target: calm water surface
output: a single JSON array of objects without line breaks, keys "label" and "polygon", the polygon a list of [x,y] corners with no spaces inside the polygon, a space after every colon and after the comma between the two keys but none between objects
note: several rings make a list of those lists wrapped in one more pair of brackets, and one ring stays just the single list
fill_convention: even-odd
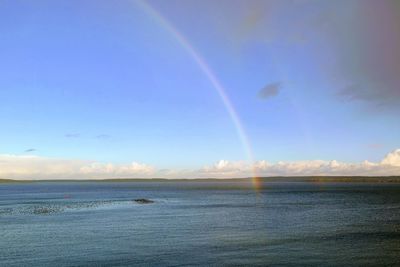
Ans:
[{"label": "calm water surface", "polygon": [[[21,184],[0,184],[0,266],[153,266],[218,265],[303,266],[400,266],[400,185],[391,184],[349,184],[267,183],[257,194],[247,182],[234,183],[224,182],[170,182],[166,183],[146,182],[41,182]],[[137,198],[148,198],[154,200],[154,204],[138,204],[132,201]]]}]

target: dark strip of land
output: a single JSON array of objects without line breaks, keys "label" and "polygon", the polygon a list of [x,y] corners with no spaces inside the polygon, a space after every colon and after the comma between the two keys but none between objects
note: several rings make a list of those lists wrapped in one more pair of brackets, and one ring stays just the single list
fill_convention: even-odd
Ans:
[{"label": "dark strip of land", "polygon": [[326,182],[361,183],[400,183],[400,176],[330,176],[276,176],[278,177],[238,178],[210,178],[188,179],[173,179],[151,178],[136,178],[132,179],[128,178],[102,179],[84,179],[86,180],[70,179],[34,180],[22,180],[4,179],[0,179],[0,183],[25,183],[48,182],[161,182],[165,183],[174,182],[249,182],[253,179],[257,179],[258,182],[318,182],[322,183]]}]

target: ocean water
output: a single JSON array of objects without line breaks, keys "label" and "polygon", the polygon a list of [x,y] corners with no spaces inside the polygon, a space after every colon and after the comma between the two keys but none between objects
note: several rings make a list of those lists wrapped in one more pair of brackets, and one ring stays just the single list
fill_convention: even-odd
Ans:
[{"label": "ocean water", "polygon": [[[36,182],[38,183],[0,184],[0,266],[185,266],[190,265],[221,266],[400,266],[400,184],[302,183],[268,183],[256,192],[248,182]],[[156,201],[151,204],[139,204],[131,200],[138,198],[146,198]]]}]

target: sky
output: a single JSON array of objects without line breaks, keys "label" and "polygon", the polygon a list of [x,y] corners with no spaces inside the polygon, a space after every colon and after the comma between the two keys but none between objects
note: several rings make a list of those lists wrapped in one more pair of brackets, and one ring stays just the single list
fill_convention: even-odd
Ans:
[{"label": "sky", "polygon": [[400,27],[400,2],[387,0],[337,1],[287,0],[278,1],[232,0],[209,1],[179,0],[164,1],[126,0],[117,1],[89,0],[30,1],[2,0],[0,6],[0,178],[27,179],[163,177],[167,178],[236,177],[285,175],[400,175]]}]

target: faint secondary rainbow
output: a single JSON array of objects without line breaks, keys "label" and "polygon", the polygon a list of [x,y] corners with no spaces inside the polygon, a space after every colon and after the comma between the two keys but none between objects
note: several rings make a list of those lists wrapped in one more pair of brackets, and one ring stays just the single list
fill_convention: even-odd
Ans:
[{"label": "faint secondary rainbow", "polygon": [[[251,166],[254,166],[254,159],[252,149],[248,138],[238,115],[225,91],[226,91],[215,75],[202,57],[191,44],[176,28],[153,7],[148,3],[142,0],[137,0],[136,3],[147,12],[150,16],[158,21],[178,42],[189,54],[214,87],[223,103],[234,125],[247,157],[250,162]],[[252,175],[253,185],[259,190],[260,184],[257,173],[254,167],[252,167]]]}]

